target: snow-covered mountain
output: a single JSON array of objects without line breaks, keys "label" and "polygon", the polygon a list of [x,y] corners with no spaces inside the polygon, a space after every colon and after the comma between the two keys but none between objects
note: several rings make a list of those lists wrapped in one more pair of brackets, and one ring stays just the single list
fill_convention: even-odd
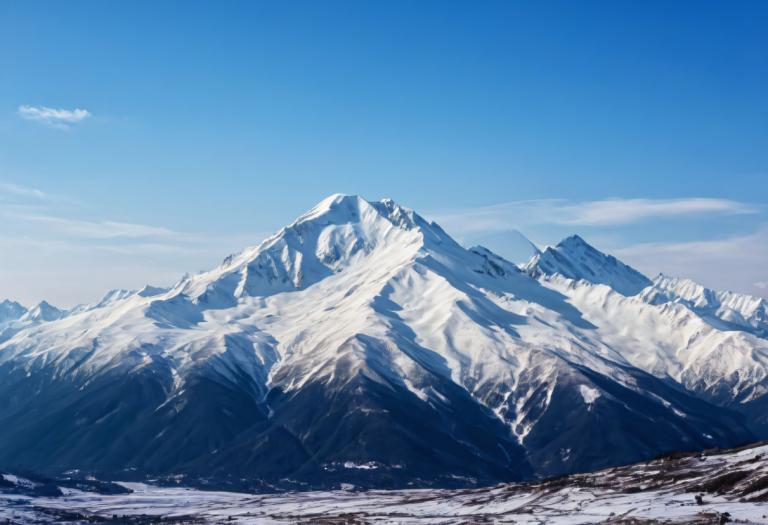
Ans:
[{"label": "snow-covered mountain", "polygon": [[24,313],[19,320],[23,322],[48,322],[60,319],[61,318],[66,315],[66,311],[60,309],[50,304],[46,301],[41,301]]},{"label": "snow-covered mountain", "polygon": [[27,309],[17,302],[6,299],[0,302],[0,325],[8,323],[20,319],[27,311]]},{"label": "snow-covered mountain", "polygon": [[42,301],[29,309],[14,301],[5,298],[0,304],[0,343],[11,338],[16,333],[30,326],[59,319],[66,315],[66,311],[57,308],[44,301]]},{"label": "snow-covered mountain", "polygon": [[464,249],[437,225],[389,200],[370,202],[355,196],[333,195],[259,245],[227,258],[214,270],[183,278],[171,288],[114,293],[103,301],[52,321],[26,326],[0,347],[0,466],[56,473],[76,468],[112,475],[140,474],[204,476],[254,486],[331,486],[345,480],[368,486],[467,485],[579,471],[645,459],[668,451],[734,445],[766,432],[765,420],[744,418],[765,405],[767,340],[751,332],[723,330],[680,301],[649,301],[645,290],[654,283],[630,268],[573,237],[535,256],[523,270],[484,248]]},{"label": "snow-covered mountain", "polygon": [[764,337],[768,337],[768,300],[744,294],[709,289],[691,280],[666,276],[662,274],[655,279],[652,286],[643,291],[644,298],[648,302],[654,304],[661,304],[669,302],[677,302],[683,304],[716,327],[725,330],[743,330]]},{"label": "snow-covered mountain", "polygon": [[[609,266],[625,270],[622,278],[616,271],[607,279],[567,278],[555,267],[539,265],[535,257],[526,267],[543,285],[564,295],[591,322],[598,326],[602,341],[621,352],[631,364],[663,380],[682,387],[703,399],[745,414],[752,430],[762,436],[768,433],[768,346],[765,327],[766,300],[748,295],[709,290],[690,280],[660,276],[643,288],[627,285],[638,272],[618,262]],[[598,253],[591,260],[597,261],[592,268],[584,269],[581,275],[599,275],[606,259],[611,258],[589,246],[589,251]],[[584,241],[580,240],[571,254],[563,242],[557,246],[562,259],[573,260],[584,252]]]},{"label": "snow-covered mountain", "polygon": [[595,284],[604,284],[609,286],[614,290],[624,295],[633,295],[652,283],[649,279],[634,269],[618,260],[595,249],[576,234],[563,240],[554,247],[548,247],[541,253],[533,256],[531,260],[526,264],[526,270],[535,277],[544,274],[558,274],[573,280],[583,280]]}]

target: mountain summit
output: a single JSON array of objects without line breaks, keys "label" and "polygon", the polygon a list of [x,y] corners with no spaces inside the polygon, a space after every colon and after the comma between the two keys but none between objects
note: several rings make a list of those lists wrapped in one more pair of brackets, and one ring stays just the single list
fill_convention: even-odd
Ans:
[{"label": "mountain summit", "polygon": [[282,292],[302,290],[346,268],[376,260],[385,265],[399,265],[414,257],[419,250],[443,243],[458,245],[436,225],[428,222],[411,210],[402,207],[388,199],[377,202],[369,202],[359,197],[338,194],[327,198],[289,225],[257,246],[227,258],[218,268],[187,279],[176,290],[198,302],[214,305],[233,305],[239,298],[270,295]]},{"label": "mountain summit", "polygon": [[605,284],[624,295],[634,295],[644,288],[651,284],[650,280],[639,272],[612,256],[604,254],[593,247],[576,234],[563,240],[554,247],[548,247],[541,253],[534,256],[526,265],[526,269],[535,277],[547,274],[559,274],[570,279],[577,280],[581,279],[596,284]]},{"label": "mountain summit", "polygon": [[27,309],[17,302],[6,299],[0,302],[0,325],[17,320],[23,316],[27,311]]},{"label": "mountain summit", "polygon": [[723,332],[680,303],[655,304],[629,292],[651,281],[576,237],[536,256],[527,267],[529,274],[485,248],[464,249],[437,225],[388,199],[372,203],[356,196],[333,195],[255,247],[228,257],[215,269],[182,279],[172,288],[110,294],[109,299],[54,320],[24,328],[0,346],[0,420],[0,467],[58,473],[75,468],[109,477],[182,475],[257,488],[333,487],[344,481],[363,486],[465,486],[572,472],[641,460],[669,451],[733,445],[752,438],[761,425],[750,426],[736,410],[757,410],[765,404],[767,341],[749,332]]},{"label": "mountain summit", "polygon": [[26,321],[37,322],[41,321],[45,322],[52,321],[59,319],[65,315],[65,311],[61,310],[58,308],[43,300],[28,310],[24,314],[20,319],[22,321]]}]

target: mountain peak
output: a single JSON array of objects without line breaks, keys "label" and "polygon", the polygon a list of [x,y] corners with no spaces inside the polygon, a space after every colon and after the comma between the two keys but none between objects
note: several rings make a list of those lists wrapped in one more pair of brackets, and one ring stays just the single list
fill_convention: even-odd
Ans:
[{"label": "mountain peak", "polygon": [[622,294],[628,296],[635,295],[651,284],[650,280],[639,272],[610,255],[603,253],[595,248],[578,235],[572,235],[560,241],[555,247],[548,247],[542,252],[534,256],[525,266],[526,271],[534,276],[559,274],[569,279],[582,280],[596,284],[605,284]]},{"label": "mountain peak", "polygon": [[596,250],[580,236],[577,234],[573,234],[561,240],[557,245],[558,247],[567,248],[585,247],[594,250]]},{"label": "mountain peak", "polygon": [[25,321],[42,321],[44,322],[53,321],[61,318],[65,313],[64,311],[52,305],[46,301],[42,300],[26,312],[21,319]]},{"label": "mountain peak", "polygon": [[427,245],[432,247],[442,244],[459,246],[435,224],[428,222],[412,210],[399,205],[390,199],[370,202],[357,195],[333,194],[320,202],[293,222],[258,245],[226,258],[218,268],[190,278],[180,284],[182,292],[197,301],[231,307],[242,296],[262,296],[303,289],[357,262],[376,254],[378,263],[386,267],[397,267]]},{"label": "mountain peak", "polygon": [[380,218],[385,218],[394,225],[408,229],[416,227],[429,227],[428,223],[411,209],[401,206],[389,197],[378,201],[369,201],[357,195],[350,195],[338,193],[325,198],[291,224],[288,228],[308,222],[318,222],[322,224],[333,224],[337,225],[358,222],[370,222]]},{"label": "mountain peak", "polygon": [[294,223],[306,222],[334,212],[345,211],[350,212],[358,210],[363,204],[368,202],[356,195],[352,195],[337,193],[329,196],[323,199],[314,206],[308,211],[300,216]]},{"label": "mountain peak", "polygon": [[0,302],[0,323],[16,320],[23,316],[28,310],[18,302],[6,299]]},{"label": "mountain peak", "polygon": [[139,297],[150,297],[154,296],[159,295],[168,291],[167,288],[158,287],[147,284],[136,293]]}]

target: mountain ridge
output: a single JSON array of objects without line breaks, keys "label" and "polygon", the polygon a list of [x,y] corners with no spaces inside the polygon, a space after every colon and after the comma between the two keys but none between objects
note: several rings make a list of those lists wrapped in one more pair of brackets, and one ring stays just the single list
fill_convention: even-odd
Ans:
[{"label": "mountain ridge", "polygon": [[[461,486],[566,473],[639,460],[673,450],[733,445],[756,437],[740,409],[744,398],[758,408],[765,398],[762,360],[751,377],[700,385],[692,374],[717,372],[695,344],[689,351],[698,357],[683,364],[660,352],[656,363],[646,363],[631,341],[614,331],[621,318],[594,305],[638,311],[661,327],[656,331],[666,337],[681,315],[698,330],[697,315],[680,304],[654,305],[600,283],[569,279],[542,263],[527,273],[487,249],[464,249],[436,224],[389,200],[370,202],[355,196],[332,195],[258,245],[231,256],[213,270],[184,278],[170,288],[114,293],[92,307],[77,310],[58,320],[26,327],[0,345],[0,395],[9,400],[0,410],[0,464],[50,472],[81,468],[116,476],[126,469],[148,475],[212,476],[304,488],[331,486],[351,477],[364,486]],[[587,260],[609,269],[610,283],[637,284],[635,271],[577,239],[564,243]],[[734,339],[744,348],[768,356],[763,339],[747,332]],[[731,399],[719,392],[735,386],[744,394]],[[731,337],[708,325],[712,338]]]}]

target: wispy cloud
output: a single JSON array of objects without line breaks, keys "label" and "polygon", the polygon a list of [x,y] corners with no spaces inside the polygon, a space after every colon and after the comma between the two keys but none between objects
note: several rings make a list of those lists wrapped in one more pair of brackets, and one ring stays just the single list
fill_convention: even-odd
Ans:
[{"label": "wispy cloud", "polygon": [[691,278],[711,287],[747,292],[757,295],[764,295],[768,286],[768,225],[764,225],[753,232],[718,239],[683,242],[655,243],[643,243],[613,250],[614,254],[649,275],[661,273]]},{"label": "wispy cloud", "polygon": [[29,188],[11,185],[0,187],[0,198],[3,191],[15,197],[0,203],[0,243],[0,297],[12,297],[30,304],[44,298],[65,305],[96,300],[110,287],[136,288],[148,283],[169,284],[188,271],[197,271],[213,267],[228,254],[258,243],[267,235],[256,232],[249,234],[184,232],[161,226],[132,222],[84,218],[78,214],[83,211],[79,204],[73,206],[71,201],[43,198],[32,201],[38,194]]},{"label": "wispy cloud", "polygon": [[737,214],[754,213],[759,211],[756,207],[732,200],[699,197],[676,199],[623,199],[619,198],[587,201],[571,201],[564,199],[551,199],[516,201],[490,206],[452,211],[431,215],[435,220],[449,230],[461,233],[483,231],[500,231],[533,224],[579,225],[584,226],[610,226],[625,225],[653,219],[711,214]]},{"label": "wispy cloud", "polygon": [[78,123],[91,116],[91,113],[87,110],[78,108],[74,109],[59,109],[40,106],[20,105],[17,112],[20,117],[26,120],[38,122],[58,129],[66,130],[70,129],[72,125]]},{"label": "wispy cloud", "polygon": [[725,199],[703,198],[685,198],[683,199],[655,200],[649,199],[612,199],[591,201],[562,206],[559,211],[563,214],[560,218],[563,224],[586,225],[619,225],[637,222],[644,220],[680,216],[704,214],[732,214],[753,213],[757,211],[754,207],[738,202]]},{"label": "wispy cloud", "polygon": [[47,215],[25,214],[11,214],[14,218],[30,222],[44,223],[49,229],[54,229],[61,233],[84,238],[101,239],[134,238],[163,237],[179,237],[184,235],[166,228],[132,223],[109,221],[92,221],[59,217]]},{"label": "wispy cloud", "polygon": [[44,199],[48,196],[46,193],[38,189],[24,186],[13,183],[0,182],[0,196],[5,196],[40,199]]}]

